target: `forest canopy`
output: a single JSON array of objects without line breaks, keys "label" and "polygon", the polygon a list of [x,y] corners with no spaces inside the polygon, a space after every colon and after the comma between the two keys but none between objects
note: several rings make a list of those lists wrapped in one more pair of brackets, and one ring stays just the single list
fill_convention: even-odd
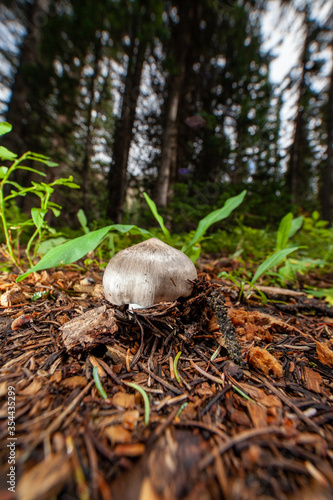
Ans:
[{"label": "forest canopy", "polygon": [[[60,166],[46,171],[48,183],[59,177],[71,177],[81,188],[70,193],[59,190],[54,201],[64,207],[62,223],[72,226],[79,210],[83,208],[88,221],[99,226],[109,222],[139,224],[148,214],[142,192],[147,191],[175,231],[190,231],[201,217],[220,206],[230,197],[246,189],[247,196],[242,208],[249,225],[260,227],[278,222],[287,212],[309,215],[316,209],[323,219],[333,223],[333,108],[332,23],[327,2],[306,0],[285,2],[252,0],[228,1],[90,0],[5,0],[0,7],[1,22],[0,89],[1,119],[13,124],[13,131],[4,137],[2,144],[19,155],[30,150],[50,157]],[[270,65],[283,38],[297,19],[297,61],[277,84],[270,77]],[[272,30],[281,34],[276,46],[266,49],[262,26],[264,17],[272,7],[278,13]],[[29,199],[21,197],[19,210],[29,210]],[[20,184],[31,182],[33,173],[27,170]]]}]

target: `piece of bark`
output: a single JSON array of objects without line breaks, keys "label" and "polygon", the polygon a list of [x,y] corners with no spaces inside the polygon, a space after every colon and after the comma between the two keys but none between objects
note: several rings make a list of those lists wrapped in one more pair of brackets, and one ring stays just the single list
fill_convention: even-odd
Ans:
[{"label": "piece of bark", "polygon": [[71,320],[61,327],[63,341],[66,348],[69,350],[75,349],[76,350],[90,349],[99,344],[106,343],[112,340],[112,336],[118,329],[117,322],[114,314],[114,310],[105,305],[91,310]]},{"label": "piece of bark", "polygon": [[253,366],[261,371],[266,374],[272,373],[276,376],[280,378],[283,374],[283,370],[282,366],[274,356],[266,350],[258,347],[252,347],[248,354],[248,358],[249,364]]}]

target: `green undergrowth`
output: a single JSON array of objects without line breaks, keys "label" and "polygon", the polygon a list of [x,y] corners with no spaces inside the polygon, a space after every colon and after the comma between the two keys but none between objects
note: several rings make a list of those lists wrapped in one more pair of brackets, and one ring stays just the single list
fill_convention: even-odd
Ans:
[{"label": "green undergrowth", "polygon": [[[187,232],[172,232],[170,218],[164,210],[165,219],[152,200],[145,192],[142,199],[157,225],[149,229],[143,228],[141,224],[113,224],[108,221],[89,221],[81,208],[77,214],[77,231],[67,227],[55,229],[49,225],[48,216],[60,218],[62,207],[52,201],[53,193],[60,185],[72,189],[78,189],[72,178],[59,178],[50,183],[32,181],[29,186],[20,185],[13,174],[18,171],[29,171],[40,178],[47,174],[37,166],[52,168],[58,167],[48,157],[34,153],[28,152],[18,158],[16,154],[0,145],[0,159],[6,163],[0,166],[0,238],[2,259],[1,270],[5,271],[16,267],[23,273],[18,278],[18,282],[34,272],[80,261],[86,267],[93,264],[103,268],[108,260],[118,251],[155,236],[187,254],[195,264],[203,253],[214,259],[227,256],[238,261],[232,274],[224,273],[219,276],[228,279],[239,287],[240,298],[247,296],[261,283],[286,287],[297,287],[301,277],[306,277],[309,272],[323,273],[331,271],[333,260],[333,229],[328,227],[316,211],[309,215],[295,217],[291,212],[282,217],[277,227],[267,225],[264,229],[252,227],[246,220],[251,220],[238,208],[246,202],[246,190],[228,198],[220,198],[220,205],[211,212],[208,207],[199,207],[203,216],[194,224],[190,222]],[[17,198],[31,196],[36,201],[29,214],[22,213],[17,207]],[[311,290],[314,296],[332,298],[332,290]],[[0,122],[0,136],[11,131],[10,124]],[[188,209],[179,215],[190,214]],[[194,207],[191,213],[194,218],[196,212]]]}]

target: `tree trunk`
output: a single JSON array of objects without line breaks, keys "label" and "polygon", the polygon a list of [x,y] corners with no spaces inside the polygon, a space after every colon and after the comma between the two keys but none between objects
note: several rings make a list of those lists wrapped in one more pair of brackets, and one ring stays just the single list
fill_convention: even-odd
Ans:
[{"label": "tree trunk", "polygon": [[29,103],[31,98],[30,94],[31,90],[28,79],[31,68],[37,64],[38,58],[38,47],[40,39],[41,29],[40,23],[34,21],[41,15],[45,13],[43,7],[46,4],[40,0],[36,0],[31,4],[26,1],[26,19],[27,33],[23,38],[18,66],[12,87],[12,94],[8,109],[6,116],[7,121],[12,124],[13,128],[12,132],[7,136],[4,141],[9,148],[19,155],[25,152],[29,147]]},{"label": "tree trunk", "polygon": [[177,119],[180,99],[185,75],[185,60],[184,60],[178,74],[174,78],[171,84],[169,103],[166,125],[163,138],[162,147],[161,162],[158,174],[158,177],[156,193],[156,204],[161,207],[166,207],[170,193],[170,179],[172,170],[175,170],[177,159],[177,144],[179,124]]},{"label": "tree trunk", "polygon": [[326,154],[327,156],[324,168],[322,174],[322,213],[323,219],[329,221],[331,226],[333,222],[333,67],[332,69],[331,78],[330,82],[328,102],[327,119],[327,149]]},{"label": "tree trunk", "polygon": [[87,112],[87,132],[85,144],[85,149],[82,167],[82,188],[84,205],[85,209],[89,212],[89,199],[88,195],[89,189],[89,183],[90,163],[92,151],[92,114],[94,102],[95,94],[96,81],[98,77],[98,68],[100,57],[100,51],[101,47],[100,40],[96,40],[95,45],[95,51],[94,70],[90,80],[90,83],[88,91],[89,95],[89,100]]},{"label": "tree trunk", "polygon": [[107,211],[107,215],[116,223],[121,223],[123,215],[126,193],[127,169],[130,149],[133,136],[133,129],[136,113],[136,109],[140,86],[141,76],[144,60],[146,45],[134,36],[131,45],[132,48],[129,57],[127,73],[125,81],[125,87],[122,104],[121,115],[117,122],[114,136],[113,159],[108,178],[109,200]]},{"label": "tree trunk", "polygon": [[200,5],[193,4],[192,0],[182,1],[179,5],[178,11],[179,21],[175,28],[173,37],[174,43],[172,52],[175,60],[176,72],[169,80],[169,88],[166,115],[166,121],[162,144],[160,168],[159,166],[155,198],[156,204],[161,207],[165,207],[172,193],[172,180],[176,178],[177,158],[179,127],[179,109],[185,86],[185,79],[187,67],[189,63],[189,49],[193,40],[192,32],[195,22],[197,22],[198,13],[201,9]]}]

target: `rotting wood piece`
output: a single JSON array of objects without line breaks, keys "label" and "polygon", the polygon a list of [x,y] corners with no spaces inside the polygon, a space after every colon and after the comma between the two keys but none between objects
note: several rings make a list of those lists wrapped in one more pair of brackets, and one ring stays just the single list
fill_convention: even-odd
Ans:
[{"label": "rotting wood piece", "polygon": [[208,297],[208,302],[211,306],[217,320],[220,330],[222,334],[222,338],[217,339],[220,344],[225,347],[231,359],[237,364],[242,367],[246,368],[246,363],[242,356],[241,349],[238,339],[230,319],[228,316],[227,310],[225,306],[225,300],[219,289],[214,289]]},{"label": "rotting wood piece", "polygon": [[92,348],[99,344],[111,341],[114,333],[118,331],[117,321],[113,309],[105,305],[93,309],[71,320],[61,327],[63,341],[65,346],[69,351],[77,348]]}]

